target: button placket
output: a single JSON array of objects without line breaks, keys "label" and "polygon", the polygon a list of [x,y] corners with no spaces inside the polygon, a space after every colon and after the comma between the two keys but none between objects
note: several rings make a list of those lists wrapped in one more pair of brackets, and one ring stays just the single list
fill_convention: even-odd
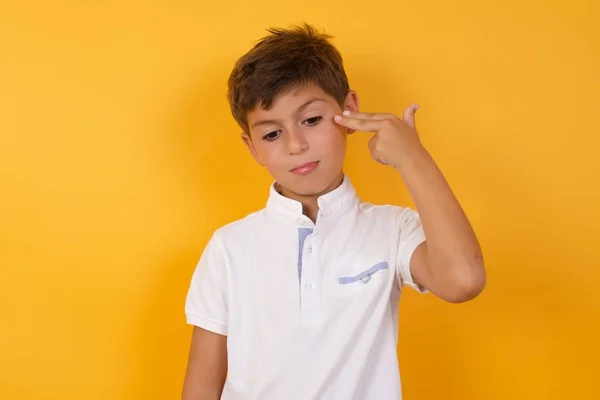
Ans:
[{"label": "button placket", "polygon": [[302,299],[301,303],[302,313],[302,318],[305,322],[310,324],[320,314],[320,290],[318,278],[320,275],[318,272],[318,265],[316,265],[316,258],[314,257],[315,247],[313,243],[314,239],[314,232],[305,239],[303,251],[304,253],[302,264],[303,272],[301,282],[301,287]]}]

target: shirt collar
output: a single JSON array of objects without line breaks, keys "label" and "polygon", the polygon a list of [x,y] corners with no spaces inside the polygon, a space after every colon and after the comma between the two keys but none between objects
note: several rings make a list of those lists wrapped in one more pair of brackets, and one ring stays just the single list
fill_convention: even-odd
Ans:
[{"label": "shirt collar", "polygon": [[[348,176],[344,175],[342,183],[335,189],[319,197],[317,201],[319,208],[318,218],[334,218],[346,212],[358,203],[358,198],[355,190]],[[303,214],[303,207],[301,202],[286,197],[277,192],[274,181],[270,187],[269,196],[266,207],[267,213],[282,222],[298,226],[308,227],[314,225],[310,219]]]}]

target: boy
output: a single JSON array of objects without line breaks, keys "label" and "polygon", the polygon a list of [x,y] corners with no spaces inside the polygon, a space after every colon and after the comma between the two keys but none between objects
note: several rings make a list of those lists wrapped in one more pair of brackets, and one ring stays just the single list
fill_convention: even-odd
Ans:
[{"label": "boy", "polygon": [[[405,109],[402,119],[390,114],[361,114],[357,94],[350,89],[339,52],[328,42],[329,37],[308,26],[274,30],[238,61],[230,77],[228,97],[233,115],[243,130],[242,139],[252,155],[274,178],[265,208],[216,231],[208,243],[193,275],[186,303],[187,320],[194,328],[182,399],[304,400],[321,399],[344,400],[396,400],[402,397],[397,356],[397,316],[401,287],[408,286],[422,292],[430,292],[449,302],[463,302],[475,298],[484,288],[486,276],[478,241],[467,219],[438,168],[420,142],[415,126],[416,105]],[[368,146],[374,159],[396,169],[404,180],[419,212],[396,206],[376,206],[360,201],[343,169],[347,135],[356,131],[375,132]]]}]

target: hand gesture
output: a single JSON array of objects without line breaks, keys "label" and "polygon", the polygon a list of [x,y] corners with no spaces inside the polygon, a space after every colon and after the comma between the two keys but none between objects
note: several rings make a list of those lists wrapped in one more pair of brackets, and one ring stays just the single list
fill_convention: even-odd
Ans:
[{"label": "hand gesture", "polygon": [[420,106],[413,104],[404,111],[402,119],[393,114],[377,113],[367,113],[344,111],[343,114],[335,117],[335,121],[339,124],[348,128],[364,132],[375,132],[369,142],[369,148],[373,159],[383,164],[397,168],[404,158],[410,155],[413,150],[418,150],[421,145],[415,122],[415,114]]}]

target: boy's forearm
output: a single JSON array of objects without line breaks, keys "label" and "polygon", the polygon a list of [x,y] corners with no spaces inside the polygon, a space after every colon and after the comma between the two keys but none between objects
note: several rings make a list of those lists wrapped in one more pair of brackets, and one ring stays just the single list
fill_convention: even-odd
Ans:
[{"label": "boy's forearm", "polygon": [[423,146],[419,145],[397,163],[396,168],[401,174],[419,213],[427,241],[427,259],[431,274],[435,276],[436,280],[443,280],[451,283],[462,284],[466,281],[481,286],[485,280],[485,276],[481,251],[479,243],[468,219],[446,180],[431,156]]}]

